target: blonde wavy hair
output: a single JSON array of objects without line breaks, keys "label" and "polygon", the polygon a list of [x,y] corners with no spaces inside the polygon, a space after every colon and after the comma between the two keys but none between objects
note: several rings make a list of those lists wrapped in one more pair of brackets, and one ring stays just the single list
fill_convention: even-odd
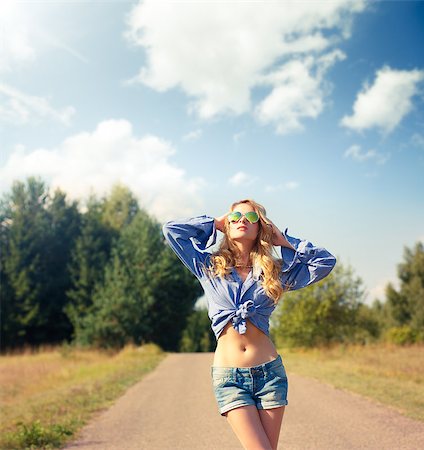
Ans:
[{"label": "blonde wavy hair", "polygon": [[[259,225],[258,234],[250,254],[250,259],[252,263],[254,270],[262,269],[261,279],[263,287],[267,296],[269,297],[277,304],[285,290],[282,285],[280,278],[280,273],[283,261],[272,256],[273,249],[272,240],[272,227],[267,224],[266,215],[266,211],[263,206],[251,199],[243,199],[232,204],[230,210],[233,211],[236,206],[242,203],[247,203],[254,209],[259,216]],[[225,219],[224,230],[224,236],[217,251],[212,254],[210,259],[211,263],[208,271],[214,276],[224,277],[229,275],[237,260],[241,256],[238,248],[229,235],[229,222]]]}]

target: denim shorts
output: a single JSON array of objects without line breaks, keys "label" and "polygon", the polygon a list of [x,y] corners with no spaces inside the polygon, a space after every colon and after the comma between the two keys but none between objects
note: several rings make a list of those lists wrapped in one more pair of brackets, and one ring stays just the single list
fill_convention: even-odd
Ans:
[{"label": "denim shorts", "polygon": [[211,366],[211,372],[213,388],[219,411],[221,415],[232,409],[242,406],[251,405],[255,405],[259,409],[270,409],[282,406],[287,405],[288,382],[285,368],[280,354],[276,359],[253,367],[219,367]]}]

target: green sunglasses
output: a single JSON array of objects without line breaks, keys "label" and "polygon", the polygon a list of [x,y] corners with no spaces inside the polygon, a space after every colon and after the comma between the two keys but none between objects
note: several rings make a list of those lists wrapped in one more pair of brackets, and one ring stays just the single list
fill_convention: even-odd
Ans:
[{"label": "green sunglasses", "polygon": [[230,213],[229,213],[227,217],[229,222],[232,223],[237,223],[242,217],[244,215],[248,221],[252,224],[253,224],[259,221],[259,217],[257,213],[255,211],[251,211],[244,214],[238,211],[234,211]]}]

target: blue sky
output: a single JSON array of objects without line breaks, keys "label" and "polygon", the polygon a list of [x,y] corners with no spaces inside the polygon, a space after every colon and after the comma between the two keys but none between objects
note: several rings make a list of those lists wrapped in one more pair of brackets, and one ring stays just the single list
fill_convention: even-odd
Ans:
[{"label": "blue sky", "polygon": [[249,196],[265,206],[271,220],[291,234],[327,248],[363,279],[369,301],[382,296],[387,282],[397,282],[396,265],[402,261],[404,247],[424,239],[424,51],[424,2],[377,2],[335,0],[318,2],[208,1],[1,1],[0,6],[0,193],[8,191],[14,180],[40,174],[53,189],[59,185],[72,198],[85,199],[91,190],[104,195],[117,180],[128,185],[142,205],[160,220],[204,214],[221,216],[233,201]]}]

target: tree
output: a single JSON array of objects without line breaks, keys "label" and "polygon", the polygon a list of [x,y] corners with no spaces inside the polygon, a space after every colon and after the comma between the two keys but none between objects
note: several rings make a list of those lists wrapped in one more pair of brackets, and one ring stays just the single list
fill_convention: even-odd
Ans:
[{"label": "tree", "polygon": [[0,322],[0,349],[3,350],[13,345],[19,332],[20,327],[19,320],[19,310],[17,307],[15,294],[5,266],[9,252],[9,232],[11,221],[11,212],[7,207],[6,202],[2,198],[0,209],[0,294],[0,303],[1,307]]},{"label": "tree", "polygon": [[42,301],[43,305],[42,312],[46,319],[45,336],[46,342],[55,343],[70,339],[72,334],[72,325],[65,313],[65,309],[68,302],[66,291],[71,288],[72,282],[68,268],[71,255],[77,238],[80,233],[81,221],[81,216],[78,210],[78,202],[74,201],[67,205],[66,194],[57,188],[47,206],[49,226],[45,232],[47,236],[47,245],[44,250],[44,269],[42,282],[44,287]]},{"label": "tree", "polygon": [[63,292],[69,284],[69,279],[66,273],[66,264],[78,227],[79,216],[76,204],[66,205],[64,193],[57,191],[51,200],[44,182],[40,178],[30,177],[26,183],[17,181],[12,184],[11,194],[5,194],[1,203],[1,242],[2,246],[1,267],[1,274],[5,289],[2,289],[2,347],[16,347],[27,343],[36,344],[60,341],[70,336],[70,325],[62,311],[66,300]]},{"label": "tree", "polygon": [[13,183],[10,195],[6,193],[2,201],[2,223],[4,248],[2,252],[3,270],[9,289],[2,296],[2,347],[16,346],[21,345],[29,340],[38,341],[37,332],[42,326],[44,321],[40,313],[40,294],[42,290],[41,279],[43,250],[47,244],[46,234],[42,232],[48,228],[48,220],[45,208],[47,201],[47,191],[43,182],[32,177],[27,180],[27,185],[21,182]]},{"label": "tree", "polygon": [[356,342],[364,344],[377,341],[380,336],[382,328],[379,309],[380,307],[378,302],[375,302],[370,306],[364,303],[359,303],[356,315],[356,327],[353,339]]},{"label": "tree", "polygon": [[215,350],[216,344],[215,336],[211,328],[207,309],[200,309],[198,310],[193,310],[187,321],[187,325],[182,334],[180,345],[180,351],[185,352],[210,352]]},{"label": "tree", "polygon": [[164,247],[159,262],[159,270],[160,276],[154,278],[152,289],[154,290],[157,303],[161,307],[153,308],[151,312],[151,316],[155,325],[152,331],[150,339],[168,351],[178,351],[183,331],[185,329],[194,305],[198,298],[203,292],[200,284],[190,271],[183,266],[178,258],[173,251],[169,248],[167,244],[163,243]]},{"label": "tree", "polygon": [[362,281],[358,278],[353,278],[353,272],[351,268],[344,268],[339,261],[331,274],[323,280],[308,287],[295,291],[288,292],[284,294],[272,317],[272,334],[278,345],[299,346],[311,347],[318,345],[327,345],[334,342],[343,342],[352,340],[357,329],[357,312],[363,296]]},{"label": "tree", "polygon": [[390,282],[386,288],[386,302],[384,306],[391,320],[389,323],[394,328],[399,328],[399,333],[394,330],[391,333],[395,338],[400,332],[402,342],[420,341],[424,341],[424,246],[422,242],[417,242],[412,250],[405,246],[404,253],[404,261],[398,265],[398,276],[400,280],[400,287],[397,291]]},{"label": "tree", "polygon": [[74,248],[71,255],[68,267],[72,284],[66,292],[68,300],[66,308],[66,313],[73,326],[74,337],[77,334],[82,322],[87,314],[91,312],[93,301],[93,296],[97,285],[102,285],[104,281],[105,269],[111,257],[111,251],[113,244],[119,237],[119,232],[110,226],[104,219],[105,200],[99,200],[94,196],[90,196],[86,205],[86,211],[82,216],[81,230],[80,234],[76,240]]},{"label": "tree", "polygon": [[120,231],[128,225],[129,225],[136,215],[140,208],[137,200],[129,189],[124,185],[117,183],[112,187],[111,194],[104,200],[102,218],[104,224],[115,230]]},{"label": "tree", "polygon": [[110,261],[112,249],[122,232],[132,221],[140,209],[137,200],[126,186],[118,183],[112,187],[110,195],[100,200],[93,195],[88,199],[84,215],[81,234],[78,239],[71,259],[70,270],[73,283],[72,288],[67,291],[69,302],[66,309],[67,314],[74,327],[74,337],[79,333],[79,329],[87,316],[91,313],[93,306],[93,296],[96,289],[104,284],[105,268]]},{"label": "tree", "polygon": [[200,285],[177,260],[175,255],[171,257],[170,250],[165,246],[160,224],[151,218],[144,210],[140,210],[129,225],[123,230],[112,252],[112,259],[106,268],[104,283],[97,288],[94,294],[92,311],[85,317],[77,334],[77,340],[82,343],[106,347],[120,347],[129,342],[137,344],[148,342],[156,342],[167,350],[176,350],[180,336],[186,324],[186,319],[200,292]]}]

